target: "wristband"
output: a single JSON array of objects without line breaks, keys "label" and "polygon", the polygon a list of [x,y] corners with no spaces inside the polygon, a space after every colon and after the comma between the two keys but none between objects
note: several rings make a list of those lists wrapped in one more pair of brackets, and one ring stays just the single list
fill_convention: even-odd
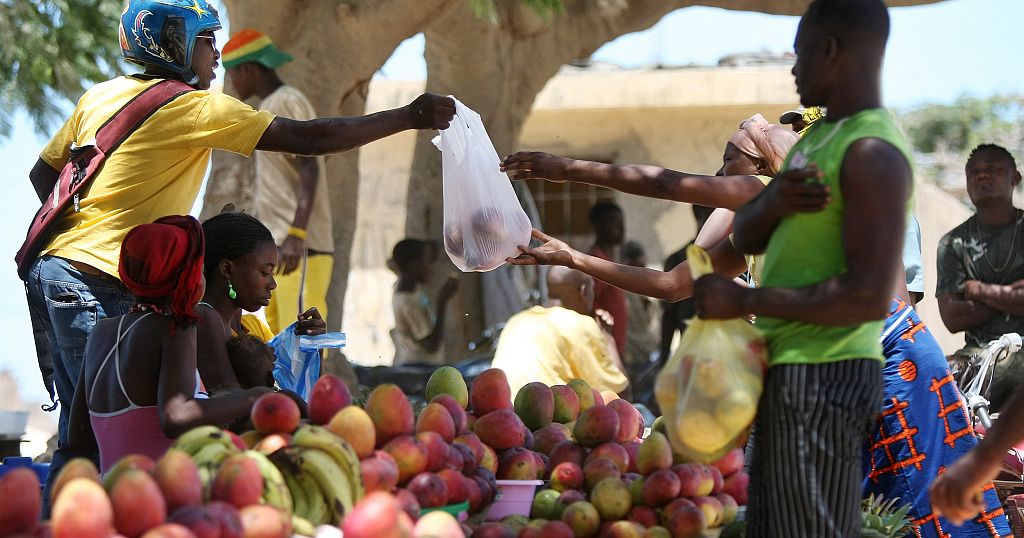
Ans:
[{"label": "wristband", "polygon": [[307,237],[307,230],[293,226],[289,226],[288,235],[299,239],[305,241]]}]

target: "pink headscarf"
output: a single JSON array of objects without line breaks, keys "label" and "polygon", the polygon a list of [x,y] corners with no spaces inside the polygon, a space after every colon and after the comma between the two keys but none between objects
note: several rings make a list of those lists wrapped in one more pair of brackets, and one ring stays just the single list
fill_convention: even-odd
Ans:
[{"label": "pink headscarf", "polygon": [[774,175],[779,171],[789,151],[799,139],[799,135],[788,128],[780,125],[770,124],[761,114],[756,114],[750,118],[741,122],[739,129],[728,141],[744,153],[752,157],[764,159],[768,164],[770,173]]}]

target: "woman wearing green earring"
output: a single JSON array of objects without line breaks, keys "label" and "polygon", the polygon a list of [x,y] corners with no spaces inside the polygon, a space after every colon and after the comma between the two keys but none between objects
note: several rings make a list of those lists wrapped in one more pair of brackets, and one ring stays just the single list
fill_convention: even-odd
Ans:
[{"label": "woman wearing green earring", "polygon": [[[237,389],[239,385],[227,355],[226,344],[230,337],[241,334],[251,334],[268,343],[274,336],[262,318],[241,311],[254,312],[269,304],[271,293],[276,287],[274,276],[278,260],[278,250],[270,231],[253,216],[226,208],[224,212],[204,222],[203,227],[206,238],[204,269],[206,280],[206,291],[197,311],[201,318],[198,329],[198,367],[203,384],[208,392]],[[315,307],[301,314],[297,330],[303,334],[322,334],[327,326]]]}]

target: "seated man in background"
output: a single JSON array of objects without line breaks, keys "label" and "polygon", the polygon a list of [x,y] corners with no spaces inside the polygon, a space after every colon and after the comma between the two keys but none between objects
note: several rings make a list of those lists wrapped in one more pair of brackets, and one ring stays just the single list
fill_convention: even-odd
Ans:
[{"label": "seated man in background", "polygon": [[509,319],[500,337],[492,366],[505,371],[513,395],[527,383],[538,381],[548,385],[565,384],[575,378],[584,379],[593,388],[599,391],[609,390],[622,395],[628,387],[628,382],[613,339],[608,331],[602,328],[593,315],[594,279],[578,271],[561,267],[551,267],[547,277],[549,298],[548,307],[536,306],[515,315]]},{"label": "seated man in background", "polygon": [[[944,236],[938,245],[937,262],[938,279],[936,294],[942,320],[951,333],[965,332],[966,347],[955,354],[955,358],[967,358],[1006,332],[1024,333],[1024,249],[1017,244],[1024,241],[1024,211],[1013,206],[1013,192],[1022,179],[1015,160],[1005,148],[991,144],[983,144],[973,150],[966,164],[966,185],[968,193],[976,209],[976,213]],[[1024,378],[1024,369],[1021,365],[1022,354],[1018,353],[996,365],[990,393],[991,411],[998,411]]]}]

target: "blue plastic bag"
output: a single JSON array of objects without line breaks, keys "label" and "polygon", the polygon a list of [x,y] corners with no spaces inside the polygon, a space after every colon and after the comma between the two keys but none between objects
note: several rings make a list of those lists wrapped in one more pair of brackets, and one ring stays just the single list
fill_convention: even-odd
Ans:
[{"label": "blue plastic bag", "polygon": [[320,350],[346,347],[346,335],[341,332],[332,332],[313,336],[297,335],[295,331],[297,323],[293,323],[267,344],[274,350],[275,358],[274,377],[279,388],[292,391],[308,401],[313,386],[319,377],[321,360]]}]

